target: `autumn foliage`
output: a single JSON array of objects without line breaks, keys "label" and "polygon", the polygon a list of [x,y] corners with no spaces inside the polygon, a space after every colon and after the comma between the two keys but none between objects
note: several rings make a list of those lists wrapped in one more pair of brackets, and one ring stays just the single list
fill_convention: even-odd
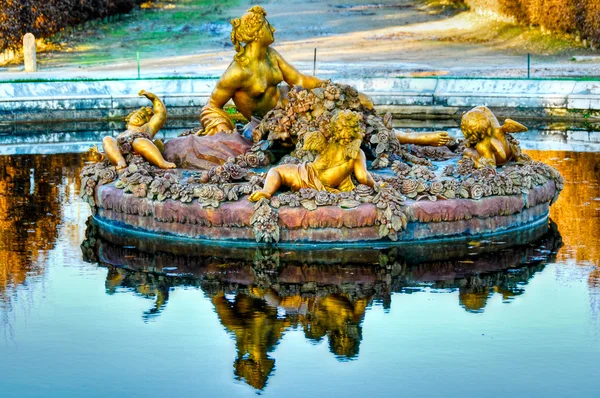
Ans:
[{"label": "autumn foliage", "polygon": [[518,23],[525,24],[537,25],[551,31],[573,33],[579,32],[583,37],[600,43],[600,0],[463,0],[471,9],[484,14],[490,14],[513,20]]},{"label": "autumn foliage", "polygon": [[33,33],[36,38],[48,37],[66,27],[76,25],[86,21],[129,12],[136,4],[142,2],[138,0],[0,0],[0,52],[6,49],[16,49],[21,46],[23,34],[29,32]]}]

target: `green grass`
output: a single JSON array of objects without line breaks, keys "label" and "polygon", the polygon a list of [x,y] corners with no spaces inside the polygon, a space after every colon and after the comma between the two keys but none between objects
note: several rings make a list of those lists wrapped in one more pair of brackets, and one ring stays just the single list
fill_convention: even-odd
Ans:
[{"label": "green grass", "polygon": [[238,0],[179,0],[173,3],[175,9],[138,9],[124,16],[119,21],[98,24],[93,22],[83,25],[82,30],[76,29],[68,36],[63,33],[54,36],[48,40],[58,45],[58,48],[39,55],[38,60],[42,67],[77,65],[88,66],[130,61],[135,62],[136,52],[140,52],[142,59],[158,57],[195,54],[216,41],[221,45],[229,33],[223,32],[214,34],[202,29],[205,23],[213,23],[228,28],[228,18],[223,17],[223,11],[238,4]]}]

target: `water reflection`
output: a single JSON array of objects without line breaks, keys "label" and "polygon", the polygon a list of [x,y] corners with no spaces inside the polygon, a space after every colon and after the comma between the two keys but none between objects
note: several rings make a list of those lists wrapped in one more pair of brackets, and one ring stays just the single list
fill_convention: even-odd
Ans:
[{"label": "water reflection", "polygon": [[[155,303],[141,315],[147,322],[168,308],[169,291],[176,286],[194,286],[200,288],[210,300],[222,325],[235,338],[237,354],[233,364],[235,377],[260,390],[264,388],[275,367],[275,361],[270,355],[288,330],[302,330],[307,339],[314,342],[328,341],[330,351],[339,361],[352,360],[358,357],[362,336],[362,325],[367,309],[375,303],[390,308],[392,294],[433,290],[437,292],[458,292],[458,304],[469,312],[482,312],[489,298],[498,292],[507,303],[522,294],[533,275],[542,270],[548,261],[553,261],[562,241],[554,223],[516,236],[506,236],[501,240],[458,243],[430,246],[355,251],[350,249],[337,253],[326,251],[299,252],[272,250],[255,250],[215,247],[192,248],[181,245],[168,246],[147,239],[139,240],[100,229],[90,218],[82,248],[84,258],[108,268],[106,290],[108,294],[133,293],[150,299]],[[438,252],[453,253],[458,257],[440,260]]]},{"label": "water reflection", "polygon": [[[229,250],[226,261],[218,250],[204,249],[199,253],[177,246],[171,254],[163,252],[151,241],[134,244],[135,248],[112,242],[92,231],[83,244],[85,257],[91,261],[101,261],[107,271],[80,262],[79,227],[88,214],[83,205],[78,203],[79,172],[86,160],[85,154],[0,156],[0,329],[6,331],[19,322],[7,318],[13,311],[15,302],[27,302],[28,292],[45,289],[64,300],[57,305],[60,310],[74,296],[87,305],[88,293],[77,288],[79,279],[68,280],[69,293],[55,289],[56,280],[47,271],[69,267],[92,271],[102,279],[106,271],[106,293],[115,295],[134,294],[148,299],[147,309],[138,315],[152,326],[164,311],[169,311],[169,294],[183,285],[201,289],[209,299],[224,329],[235,339],[237,353],[232,359],[234,376],[261,390],[276,370],[274,351],[288,331],[301,331],[309,341],[326,342],[332,355],[340,361],[355,360],[361,357],[365,315],[373,305],[391,308],[393,295],[425,292],[453,292],[457,294],[456,305],[470,313],[490,312],[490,298],[500,296],[507,302],[520,299],[535,274],[543,270],[547,261],[559,263],[552,269],[579,269],[587,282],[590,309],[583,315],[596,323],[600,318],[600,194],[600,153],[544,152],[528,151],[532,157],[548,162],[561,171],[566,181],[565,189],[550,211],[561,236],[552,231],[535,244],[506,250],[490,241],[477,245],[411,252],[410,256],[401,250],[372,253],[359,252],[301,253],[256,250],[247,255]],[[555,310],[539,303],[539,309],[555,315]],[[53,328],[57,321],[45,319],[44,328]],[[75,335],[70,345],[81,344],[82,335]],[[73,318],[63,324],[79,324],[81,319]],[[25,308],[24,323],[33,321]],[[19,329],[23,340],[28,327]],[[452,261],[442,260],[447,254],[455,257]],[[560,239],[564,243],[555,256]],[[106,321],[107,330],[115,326]],[[53,282],[44,287],[46,279]]]},{"label": "water reflection", "polygon": [[550,209],[550,216],[557,223],[565,242],[565,250],[562,250],[558,257],[560,261],[574,260],[581,264],[592,264],[600,267],[600,153],[586,153],[554,151],[550,152],[536,151],[527,151],[527,154],[536,160],[542,161],[556,168],[565,178],[565,186],[557,201]]},{"label": "water reflection", "polygon": [[41,275],[45,266],[48,252],[54,248],[58,235],[58,228],[61,222],[64,203],[68,202],[79,188],[79,172],[87,155],[71,154],[69,155],[37,156],[0,156],[0,304],[9,302],[15,287],[25,283],[26,279]]}]

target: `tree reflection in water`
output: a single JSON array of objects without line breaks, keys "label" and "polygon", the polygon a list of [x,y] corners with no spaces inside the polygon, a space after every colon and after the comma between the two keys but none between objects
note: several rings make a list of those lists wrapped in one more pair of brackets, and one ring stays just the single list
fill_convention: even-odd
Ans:
[{"label": "tree reflection in water", "polygon": [[[167,247],[151,240],[136,240],[101,230],[90,219],[82,249],[86,261],[97,262],[109,269],[106,284],[107,293],[132,292],[154,300],[153,307],[142,315],[147,322],[167,307],[169,289],[175,286],[197,286],[210,298],[220,322],[236,341],[237,356],[234,361],[234,375],[259,390],[263,389],[274,368],[275,360],[269,356],[288,330],[303,330],[306,339],[317,342],[327,338],[331,352],[340,360],[352,360],[358,356],[362,335],[362,324],[367,308],[377,302],[389,308],[393,293],[409,293],[426,289],[459,293],[459,304],[470,312],[482,312],[490,295],[500,293],[505,301],[510,301],[524,292],[525,286],[535,273],[542,270],[548,261],[553,261],[562,240],[554,224],[513,237],[503,237],[503,242],[491,241],[470,242],[463,244],[436,245],[434,251],[431,246],[379,250],[349,249],[342,251],[296,252],[261,249],[254,250],[216,247],[188,248],[181,246]],[[443,260],[440,253],[454,258]]]},{"label": "tree reflection in water", "polygon": [[0,304],[11,305],[12,295],[17,286],[25,284],[26,279],[41,275],[46,264],[48,252],[53,249],[58,236],[58,228],[62,220],[63,204],[70,200],[70,196],[79,192],[79,181],[78,174],[87,156],[83,154],[61,155],[50,155],[0,156]]}]

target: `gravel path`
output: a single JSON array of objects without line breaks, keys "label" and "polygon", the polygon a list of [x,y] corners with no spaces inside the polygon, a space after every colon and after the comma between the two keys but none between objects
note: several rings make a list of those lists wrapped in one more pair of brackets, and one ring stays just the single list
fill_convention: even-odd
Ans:
[{"label": "gravel path", "polygon": [[[289,61],[303,71],[312,73],[314,49],[317,48],[317,74],[322,77],[345,76],[428,76],[437,75],[458,76],[527,77],[527,52],[533,53],[531,77],[600,76],[600,55],[582,47],[570,39],[545,37],[541,33],[494,22],[469,12],[448,11],[438,12],[424,7],[422,2],[413,0],[379,1],[367,4],[342,1],[290,0],[269,0],[260,2],[268,12],[268,19],[277,28],[275,48]],[[136,77],[135,49],[142,52],[141,70],[143,77],[173,75],[196,76],[219,76],[232,59],[234,52],[229,40],[229,19],[241,15],[251,4],[244,4],[233,7],[217,6],[205,12],[198,8],[186,10],[193,2],[177,3],[173,10],[141,11],[114,26],[107,26],[103,34],[99,28],[67,43],[73,51],[60,53],[40,54],[41,73],[26,75],[17,67],[0,69],[0,80],[30,77]],[[198,12],[204,19],[195,20],[175,18],[176,13],[189,12]],[[582,63],[573,61],[574,57],[584,56]]]}]

